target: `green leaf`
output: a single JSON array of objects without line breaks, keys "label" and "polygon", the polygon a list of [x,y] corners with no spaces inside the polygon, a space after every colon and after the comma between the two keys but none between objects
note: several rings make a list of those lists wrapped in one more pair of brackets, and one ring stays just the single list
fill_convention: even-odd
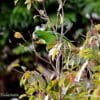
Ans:
[{"label": "green leaf", "polygon": [[27,81],[31,78],[31,72],[30,71],[26,71],[23,75],[20,81],[20,86],[25,85]]},{"label": "green leaf", "polygon": [[96,65],[98,66],[93,66],[95,67],[91,70],[95,71],[93,72],[100,71],[100,65]]},{"label": "green leaf", "polygon": [[18,54],[16,55],[22,54],[26,52],[25,49],[25,47],[23,46],[18,46],[13,49],[13,53]]},{"label": "green leaf", "polygon": [[[21,28],[27,28],[31,23],[32,22],[32,16],[31,14],[30,11],[27,10],[27,8],[24,7],[17,6],[13,10],[10,17],[10,24],[9,25],[10,27],[17,28],[17,29],[21,29]],[[18,2],[20,1],[20,0]],[[22,1],[22,0],[21,0]]]},{"label": "green leaf", "polygon": [[25,92],[29,95],[31,95],[37,90],[35,88],[31,87]]},{"label": "green leaf", "polygon": [[[8,36],[8,32],[4,32],[2,36],[0,36],[0,46],[4,46],[6,42]],[[1,27],[0,26],[0,28],[1,28]]]},{"label": "green leaf", "polygon": [[[99,87],[100,85],[100,80],[96,79],[93,80],[93,81],[96,87]],[[99,77],[100,77],[100,76],[99,75]]]},{"label": "green leaf", "polygon": [[99,100],[100,98],[100,87],[98,88],[96,88],[93,93],[91,97],[91,100]]},{"label": "green leaf", "polygon": [[[83,97],[85,100],[88,100],[88,94],[87,91],[83,91],[85,92],[82,92],[78,94],[78,98],[82,99]],[[86,98],[87,98],[87,99],[86,99]]]},{"label": "green leaf", "polygon": [[82,57],[86,59],[94,59],[96,55],[95,56],[95,51],[89,48],[84,48],[86,49],[81,50],[79,54],[81,58]]},{"label": "green leaf", "polygon": [[[100,83],[100,73],[98,72],[97,72],[93,74],[93,76],[97,81],[98,79]],[[99,72],[100,70],[100,69],[98,70]]]},{"label": "green leaf", "polygon": [[30,96],[29,99],[30,100],[35,100],[35,97],[34,96]]},{"label": "green leaf", "polygon": [[53,91],[51,91],[51,94],[50,94],[53,99],[54,100],[59,100],[59,96],[58,98],[59,92]]},{"label": "green leaf", "polygon": [[71,23],[72,22],[76,22],[76,17],[75,13],[65,13],[65,21]]},{"label": "green leaf", "polygon": [[35,71],[34,72],[34,77],[35,79],[38,83],[39,90],[44,90],[46,86],[46,83],[41,74],[40,74]]},{"label": "green leaf", "polygon": [[50,92],[52,87],[52,82],[50,80],[49,82],[46,89],[47,92]]},{"label": "green leaf", "polygon": [[[56,23],[59,27],[60,25],[60,16],[56,16],[58,15],[55,13],[51,13],[53,14],[49,14],[49,16],[50,20],[48,21],[47,26],[51,28],[53,26],[51,25],[56,26]],[[73,23],[71,22],[76,22],[76,15],[73,13],[66,13],[65,11],[64,18],[64,23],[68,23],[66,24],[69,25]]]}]

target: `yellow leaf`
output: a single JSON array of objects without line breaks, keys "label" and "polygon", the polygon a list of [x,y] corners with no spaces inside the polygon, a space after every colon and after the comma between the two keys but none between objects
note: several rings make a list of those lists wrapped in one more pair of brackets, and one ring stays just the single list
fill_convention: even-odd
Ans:
[{"label": "yellow leaf", "polygon": [[31,7],[34,0],[26,0],[25,3],[27,6],[28,11]]},{"label": "yellow leaf", "polygon": [[15,32],[14,37],[18,39],[19,39],[23,38],[22,34],[19,32]]},{"label": "yellow leaf", "polygon": [[30,71],[26,71],[23,75],[20,81],[20,86],[25,85],[28,80],[29,80],[31,76],[31,72]]},{"label": "yellow leaf", "polygon": [[19,0],[15,0],[14,2],[15,6]]},{"label": "yellow leaf", "polygon": [[45,1],[43,0],[37,0],[35,1],[41,2]]},{"label": "yellow leaf", "polygon": [[19,61],[18,59],[14,61],[7,67],[7,71],[10,72],[13,68],[18,67],[20,67],[19,63],[18,65]]},{"label": "yellow leaf", "polygon": [[100,100],[100,87],[98,88],[96,88],[93,93],[91,99],[92,100]]},{"label": "yellow leaf", "polygon": [[27,95],[26,94],[23,94],[19,96],[19,100],[25,98],[23,97],[27,97]]},{"label": "yellow leaf", "polygon": [[100,24],[96,24],[98,25],[95,25],[96,31],[97,29],[98,34],[100,34]]},{"label": "yellow leaf", "polygon": [[55,58],[57,55],[58,55],[61,48],[62,44],[56,44],[49,52],[49,57],[50,55],[53,62]]},{"label": "yellow leaf", "polygon": [[80,57],[82,57],[88,59],[94,59],[96,55],[94,55],[94,51],[93,50],[89,48],[84,48],[86,49],[82,49],[79,53]]},{"label": "yellow leaf", "polygon": [[57,79],[56,79],[52,81],[52,86],[53,86],[57,85],[58,81]]}]

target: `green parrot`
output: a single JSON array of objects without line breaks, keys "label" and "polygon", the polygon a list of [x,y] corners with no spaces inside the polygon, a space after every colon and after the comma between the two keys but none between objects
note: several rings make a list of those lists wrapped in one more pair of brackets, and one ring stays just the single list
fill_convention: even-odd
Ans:
[{"label": "green parrot", "polygon": [[[41,30],[39,30],[34,33],[34,37],[33,37],[33,40],[35,38],[37,44],[45,43],[46,44],[46,48],[49,49],[53,48],[58,43],[60,42],[60,39],[61,39],[61,41],[63,44],[69,44],[72,50],[76,49],[76,46],[73,45],[69,39],[66,37],[64,35],[62,36],[61,34],[58,33],[57,34],[54,34],[54,32],[51,31],[41,31]],[[37,39],[36,39],[37,36]],[[62,39],[61,38],[62,38]]]}]

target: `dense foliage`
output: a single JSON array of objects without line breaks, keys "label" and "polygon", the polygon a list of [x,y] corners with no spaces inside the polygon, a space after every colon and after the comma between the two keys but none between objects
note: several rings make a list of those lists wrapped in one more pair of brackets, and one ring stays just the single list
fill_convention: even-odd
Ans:
[{"label": "dense foliage", "polygon": [[18,97],[19,99],[40,100],[71,100],[75,99],[82,100],[86,99],[87,100],[97,100],[100,96],[100,77],[99,79],[100,71],[100,24],[96,24],[100,22],[100,9],[98,9],[100,5],[99,0],[15,0],[15,2],[7,3],[13,6],[6,5],[5,3],[1,3],[0,11],[0,36],[1,34],[0,45],[1,50],[0,53],[1,58],[0,65],[0,71],[3,72],[3,76],[12,71],[12,70],[16,71],[21,75],[21,79],[19,76],[18,81],[20,78],[20,86],[26,91]]}]

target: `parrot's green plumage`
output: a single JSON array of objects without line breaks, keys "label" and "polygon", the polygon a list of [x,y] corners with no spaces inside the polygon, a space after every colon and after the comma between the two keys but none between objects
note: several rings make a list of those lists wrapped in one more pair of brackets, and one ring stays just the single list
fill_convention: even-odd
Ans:
[{"label": "parrot's green plumage", "polygon": [[[39,30],[35,32],[35,34],[39,39],[43,39],[45,41],[47,48],[48,49],[52,49],[50,48],[54,47],[54,45],[55,45],[59,42],[61,38],[61,34],[57,33],[56,35],[51,31],[43,31]],[[62,42],[66,44],[70,43],[68,44],[70,44],[72,48],[76,48],[75,47],[70,41],[67,37],[63,36],[62,37]]]}]

